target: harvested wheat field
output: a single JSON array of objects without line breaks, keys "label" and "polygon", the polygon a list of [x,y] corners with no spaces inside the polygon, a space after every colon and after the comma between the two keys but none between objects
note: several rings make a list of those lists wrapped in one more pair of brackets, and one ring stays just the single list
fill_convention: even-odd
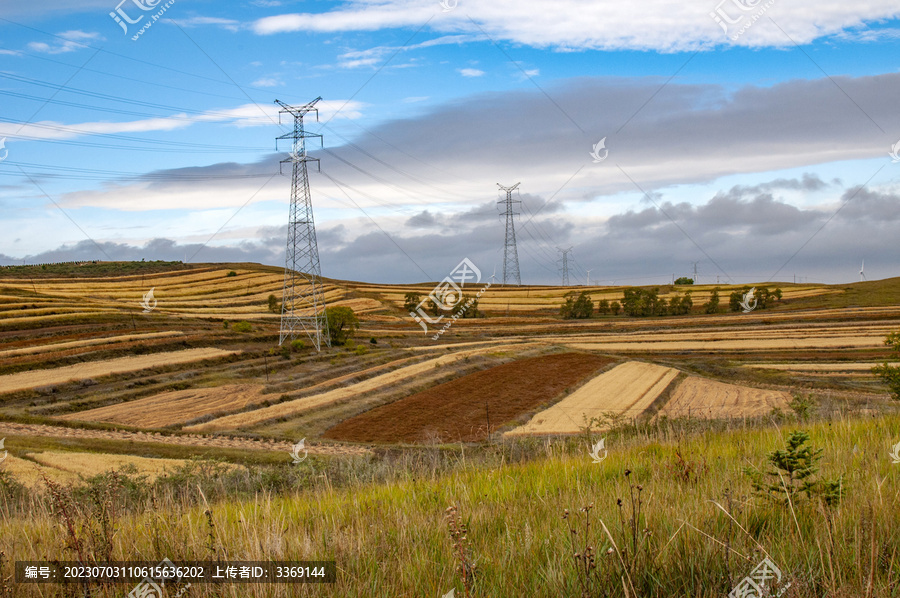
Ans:
[{"label": "harvested wheat field", "polygon": [[405,442],[412,443],[435,440],[446,442],[472,442],[484,440],[490,432],[549,401],[571,386],[612,362],[609,358],[577,353],[564,353],[523,359],[464,376],[348,419],[326,431],[323,436],[330,439],[361,442]]},{"label": "harvested wheat field", "polygon": [[182,331],[167,331],[154,333],[120,335],[109,337],[103,337],[72,341],[37,345],[9,350],[0,351],[0,358],[5,358],[23,355],[28,355],[101,345],[107,345],[126,342],[185,336]]},{"label": "harvested wheat field", "polygon": [[156,428],[187,422],[207,415],[237,410],[263,400],[262,385],[250,384],[237,384],[210,388],[201,388],[167,392],[119,404],[102,407],[65,415],[59,419],[70,420],[115,423],[137,427]]},{"label": "harvested wheat field", "polygon": [[[748,364],[744,367],[785,370],[790,371],[815,372],[832,372],[859,371],[870,372],[873,367],[873,363],[864,363],[848,362],[846,363],[761,363]],[[896,363],[889,363],[893,367],[900,365]]]},{"label": "harvested wheat field", "polygon": [[186,463],[186,460],[143,457],[97,453],[47,451],[27,454],[26,458],[10,457],[3,461],[3,469],[12,475],[15,480],[28,487],[34,487],[40,485],[45,477],[58,483],[71,484],[81,479],[89,478],[110,471],[116,471],[130,465],[134,467],[138,475],[146,475],[151,482],[167,470],[171,470]]},{"label": "harvested wheat field", "polygon": [[312,409],[351,399],[365,393],[371,392],[421,374],[434,368],[453,363],[468,356],[510,348],[523,349],[541,343],[519,343],[510,345],[503,345],[457,352],[398,369],[349,386],[243,413],[223,417],[201,424],[186,427],[185,430],[194,431],[229,430],[250,427],[274,419],[296,415]]},{"label": "harvested wheat field", "polygon": [[142,356],[132,356],[86,363],[45,370],[38,370],[0,376],[0,394],[44,386],[59,384],[83,379],[100,377],[115,374],[227,356],[239,353],[238,351],[229,351],[212,348],[195,348]]},{"label": "harvested wheat field", "polygon": [[773,408],[785,409],[792,396],[787,392],[754,388],[715,381],[693,376],[689,376],[679,384],[672,394],[671,398],[660,412],[668,417],[693,417],[707,419],[752,417],[769,414]]},{"label": "harvested wheat field", "polygon": [[533,435],[572,434],[580,432],[590,418],[601,418],[605,412],[615,412],[633,418],[644,413],[678,376],[678,370],[653,364],[632,361],[621,364],[596,377],[552,407],[538,413],[526,424],[506,433],[510,435]]}]

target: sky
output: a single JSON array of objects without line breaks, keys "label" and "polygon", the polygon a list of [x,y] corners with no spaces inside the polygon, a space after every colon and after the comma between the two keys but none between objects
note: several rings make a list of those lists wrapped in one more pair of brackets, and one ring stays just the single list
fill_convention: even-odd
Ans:
[{"label": "sky", "polygon": [[561,284],[564,249],[570,284],[662,284],[697,272],[698,283],[847,282],[871,280],[900,276],[900,26],[897,0],[715,0],[669,1],[397,0],[43,0],[39,3],[0,1],[0,266],[89,259],[284,264],[291,186],[290,141],[275,139],[291,132],[294,120],[275,101],[301,107],[321,97],[304,119],[309,157],[309,180],[322,274],[330,278],[385,283],[438,282],[466,257],[487,277],[503,278],[506,225],[503,186],[510,187],[522,284]]}]

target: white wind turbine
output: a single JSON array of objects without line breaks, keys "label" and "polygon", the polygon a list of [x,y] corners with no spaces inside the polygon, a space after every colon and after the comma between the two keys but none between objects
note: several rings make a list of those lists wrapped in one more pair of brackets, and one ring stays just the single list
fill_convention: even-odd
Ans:
[{"label": "white wind turbine", "polygon": [[861,282],[866,280],[864,272],[864,261],[863,259],[861,266],[860,273],[859,271],[860,276],[860,280]]}]

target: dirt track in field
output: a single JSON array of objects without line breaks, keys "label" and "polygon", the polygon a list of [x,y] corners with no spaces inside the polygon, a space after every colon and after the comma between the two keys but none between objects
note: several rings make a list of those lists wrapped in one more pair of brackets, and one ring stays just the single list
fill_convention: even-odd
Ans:
[{"label": "dirt track in field", "polygon": [[[222,448],[248,450],[263,450],[277,452],[290,452],[293,443],[270,440],[253,440],[249,439],[195,435],[163,435],[159,433],[91,430],[34,424],[24,424],[1,422],[0,427],[0,437],[13,436],[36,436],[62,438],[96,439],[135,442],[144,442],[197,447],[202,448]],[[361,447],[306,443],[306,447],[311,454],[342,456],[365,455],[369,453],[368,449]],[[8,440],[7,448],[13,444]]]},{"label": "dirt track in field", "polygon": [[79,380],[170,365],[221,357],[240,353],[236,351],[229,351],[212,348],[196,348],[141,356],[134,356],[91,362],[51,369],[30,371],[0,376],[0,393],[6,393],[33,388],[58,384]]},{"label": "dirt track in field", "polygon": [[705,419],[715,419],[733,417],[751,417],[769,414],[773,408],[786,409],[791,397],[789,393],[783,391],[767,390],[709,380],[694,376],[689,376],[680,383],[661,412],[670,417],[693,417]]},{"label": "dirt track in field", "polygon": [[522,359],[464,376],[348,419],[326,431],[323,438],[363,442],[422,442],[434,439],[446,442],[474,442],[484,440],[488,434],[488,420],[493,431],[540,406],[606,365],[612,363],[612,359],[579,353],[566,353]]},{"label": "dirt track in field", "polygon": [[64,415],[58,419],[114,423],[136,427],[149,428],[159,428],[189,421],[210,414],[237,410],[251,404],[263,401],[264,397],[261,393],[263,386],[256,384],[236,384],[209,388],[200,388],[167,392],[127,402]]},{"label": "dirt track in field", "polygon": [[642,414],[671,383],[678,376],[678,370],[649,363],[635,362],[626,362],[596,377],[555,405],[537,414],[526,424],[511,431],[508,435],[531,435],[572,434],[580,432],[586,423],[585,418],[599,418],[606,412],[612,411],[632,418]]}]

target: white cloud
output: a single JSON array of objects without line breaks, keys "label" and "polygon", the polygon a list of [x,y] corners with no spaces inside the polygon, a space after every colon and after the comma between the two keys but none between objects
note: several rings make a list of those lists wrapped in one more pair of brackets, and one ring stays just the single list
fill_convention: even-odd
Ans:
[{"label": "white cloud", "polygon": [[[493,38],[532,46],[569,50],[599,49],[604,50],[631,49],[672,52],[732,44],[751,47],[782,47],[806,43],[872,22],[897,17],[900,13],[896,0],[871,0],[861,3],[813,0],[776,0],[746,32],[733,41],[727,36],[735,34],[734,27],[726,34],[709,14],[721,6],[714,0],[700,0],[688,3],[674,3],[669,0],[647,0],[641,3],[623,2],[586,3],[582,0],[557,0],[549,12],[546,3],[535,0],[500,0],[472,3],[464,11],[441,13],[439,3],[429,0],[355,0],[328,12],[286,14],[262,18],[250,24],[251,30],[260,35],[299,31],[331,33],[349,31],[371,31],[391,28],[428,26],[437,32],[481,34],[475,22]],[[720,7],[732,20],[743,13],[730,2]],[[759,4],[745,14],[750,18],[765,5]]]},{"label": "white cloud", "polygon": [[237,20],[212,17],[205,17],[200,16],[184,19],[180,19],[177,21],[179,25],[191,27],[210,25],[217,26],[228,31],[237,32],[240,28],[241,23]]},{"label": "white cloud", "polygon": [[[263,126],[274,126],[278,121],[279,106],[264,104],[245,104],[238,107],[207,111],[200,114],[191,115],[182,113],[169,116],[132,121],[112,122],[86,122],[69,124],[52,121],[44,121],[25,124],[0,122],[0,137],[35,139],[72,139],[84,136],[126,133],[139,133],[155,131],[171,131],[185,128],[198,123],[218,123],[240,127]],[[329,100],[319,102],[317,106],[322,119],[339,118],[352,120],[362,117],[361,109],[365,104],[355,101]]]},{"label": "white cloud", "polygon": [[72,52],[87,47],[86,42],[104,39],[97,33],[90,33],[78,30],[72,30],[58,34],[58,37],[63,39],[52,43],[38,42],[30,42],[27,47],[36,52],[51,54],[58,54]]},{"label": "white cloud", "polygon": [[458,69],[458,71],[462,76],[467,77],[478,77],[482,76],[486,73],[481,70],[472,68],[465,68],[461,69]]},{"label": "white cloud", "polygon": [[285,85],[281,80],[276,77],[263,77],[258,79],[251,84],[254,87],[277,87]]}]

